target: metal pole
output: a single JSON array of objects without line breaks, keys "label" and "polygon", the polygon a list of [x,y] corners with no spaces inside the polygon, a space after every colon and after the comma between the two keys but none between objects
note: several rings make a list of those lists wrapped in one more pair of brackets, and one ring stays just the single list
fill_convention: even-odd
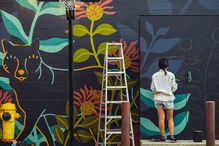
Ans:
[{"label": "metal pole", "polygon": [[215,146],[215,102],[213,101],[207,101],[205,105],[206,113],[206,146]]},{"label": "metal pole", "polygon": [[66,15],[68,20],[69,36],[68,35],[69,39],[69,51],[68,53],[69,57],[68,55],[69,67],[69,110],[70,108],[69,113],[69,128],[70,134],[69,145],[72,146],[73,146],[74,138],[74,131],[73,114],[74,113],[73,110],[74,110],[73,105],[74,100],[73,95],[73,76],[72,78],[73,74],[73,62],[72,64],[73,58],[73,54],[72,56],[73,49],[72,38],[73,40],[72,29],[73,31],[72,25],[72,21],[74,18],[74,10],[66,10]]},{"label": "metal pole", "polygon": [[129,102],[125,102],[121,104],[122,120],[122,131],[121,138],[122,146],[130,146],[130,104]]}]

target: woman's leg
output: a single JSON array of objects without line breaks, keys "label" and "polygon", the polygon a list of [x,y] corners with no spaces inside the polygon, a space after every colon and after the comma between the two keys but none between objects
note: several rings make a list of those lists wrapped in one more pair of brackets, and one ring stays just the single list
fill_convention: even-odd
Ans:
[{"label": "woman's leg", "polygon": [[165,136],[165,121],[164,123],[165,119],[165,112],[163,108],[158,107],[157,109],[158,117],[158,123],[161,135],[161,136]]},{"label": "woman's leg", "polygon": [[173,114],[173,109],[168,109],[167,111],[166,109],[167,115],[168,126],[170,133],[170,135],[173,136],[174,134],[174,127]]}]

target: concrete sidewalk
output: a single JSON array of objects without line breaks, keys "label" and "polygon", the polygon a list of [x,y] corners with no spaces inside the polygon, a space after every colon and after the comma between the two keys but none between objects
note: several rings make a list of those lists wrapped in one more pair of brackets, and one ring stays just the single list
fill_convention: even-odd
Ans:
[{"label": "concrete sidewalk", "polygon": [[[166,142],[161,142],[154,140],[140,140],[140,146],[206,146],[206,141],[200,142],[194,142],[191,140],[177,140],[177,142],[175,143],[171,143],[167,140]],[[219,146],[219,140],[216,140],[216,146]]]}]

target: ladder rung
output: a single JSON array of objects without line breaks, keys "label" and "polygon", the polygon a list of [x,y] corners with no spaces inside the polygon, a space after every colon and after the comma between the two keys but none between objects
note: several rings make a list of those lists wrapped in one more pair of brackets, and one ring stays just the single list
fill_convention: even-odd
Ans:
[{"label": "ladder rung", "polygon": [[124,58],[120,57],[107,57],[108,60],[122,60]]},{"label": "ladder rung", "polygon": [[[107,145],[112,144],[110,145],[121,144],[121,142],[120,142],[106,142]],[[103,142],[99,142],[98,145],[103,145],[105,143]]]},{"label": "ladder rung", "polygon": [[120,104],[124,102],[125,101],[107,101],[107,104],[111,103],[114,104]]},{"label": "ladder rung", "polygon": [[118,72],[114,71],[114,73],[112,70],[111,72],[107,72],[108,74],[108,76],[117,76],[125,73],[123,72],[125,71],[116,71]]},{"label": "ladder rung", "polygon": [[[107,116],[107,119],[117,119],[122,118],[122,116]],[[105,118],[105,116],[101,116],[101,118]]]},{"label": "ladder rung", "polygon": [[114,90],[125,89],[127,87],[125,86],[108,86],[107,89],[110,90]]},{"label": "ladder rung", "polygon": [[121,134],[121,129],[110,129],[112,130],[107,130],[106,134]]}]

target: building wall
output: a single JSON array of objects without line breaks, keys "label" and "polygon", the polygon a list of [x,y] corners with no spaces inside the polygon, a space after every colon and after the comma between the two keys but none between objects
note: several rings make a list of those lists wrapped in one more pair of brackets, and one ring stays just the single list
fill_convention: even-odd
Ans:
[{"label": "building wall", "polygon": [[[46,135],[51,145],[63,145],[68,143],[68,107],[66,107],[68,99],[68,72],[67,23],[64,9],[60,8],[60,4],[39,2],[32,0],[25,1],[21,0],[0,0],[0,7],[1,12],[0,23],[0,33],[1,40],[7,40],[2,43],[0,50],[0,58],[2,61],[0,73],[1,97],[1,103],[12,102],[16,104],[21,117],[16,123],[16,135],[22,132],[21,137],[29,143],[34,143],[37,145],[43,145],[46,141],[43,135]],[[140,71],[138,66],[144,64],[143,59],[139,64],[140,56],[145,56],[143,47],[139,45],[142,43],[141,37],[145,37],[146,31],[142,29],[140,23],[147,19],[147,15],[150,15],[150,19],[162,21],[162,17],[156,15],[217,15],[219,8],[217,1],[197,0],[176,1],[166,0],[130,0],[103,0],[98,7],[92,7],[91,4],[82,5],[82,9],[77,10],[75,14],[77,19],[74,22],[74,35],[73,62],[74,66],[73,83],[74,88],[75,110],[74,116],[75,122],[75,143],[78,145],[95,145],[97,134],[97,122],[98,104],[100,101],[100,94],[104,52],[104,42],[122,42],[124,46],[126,59],[126,65],[132,110],[134,128],[137,136],[140,125],[139,116],[139,85],[145,89],[149,89],[150,77],[142,79],[139,75]],[[149,55],[146,59],[146,69],[154,60],[166,54],[158,53],[155,58]],[[181,130],[179,137],[187,139],[185,135],[186,131]],[[152,122],[154,119],[155,110],[149,109],[154,113],[148,117]],[[171,52],[178,54],[177,47],[171,48]],[[202,80],[196,86],[207,86]],[[206,98],[205,92],[200,92],[200,98]],[[95,13],[85,13],[87,9],[93,9]],[[187,92],[191,94],[188,101],[196,97],[189,91]],[[195,120],[189,120],[189,123],[195,123]],[[30,46],[22,46],[25,44],[34,44]],[[208,98],[216,100],[215,96]],[[209,50],[205,50],[204,53],[209,53]],[[21,132],[24,126],[26,131]],[[147,106],[142,105],[142,110]],[[202,65],[195,68],[200,69]],[[213,70],[217,71],[217,66]],[[177,69],[180,71],[184,67]]]}]

